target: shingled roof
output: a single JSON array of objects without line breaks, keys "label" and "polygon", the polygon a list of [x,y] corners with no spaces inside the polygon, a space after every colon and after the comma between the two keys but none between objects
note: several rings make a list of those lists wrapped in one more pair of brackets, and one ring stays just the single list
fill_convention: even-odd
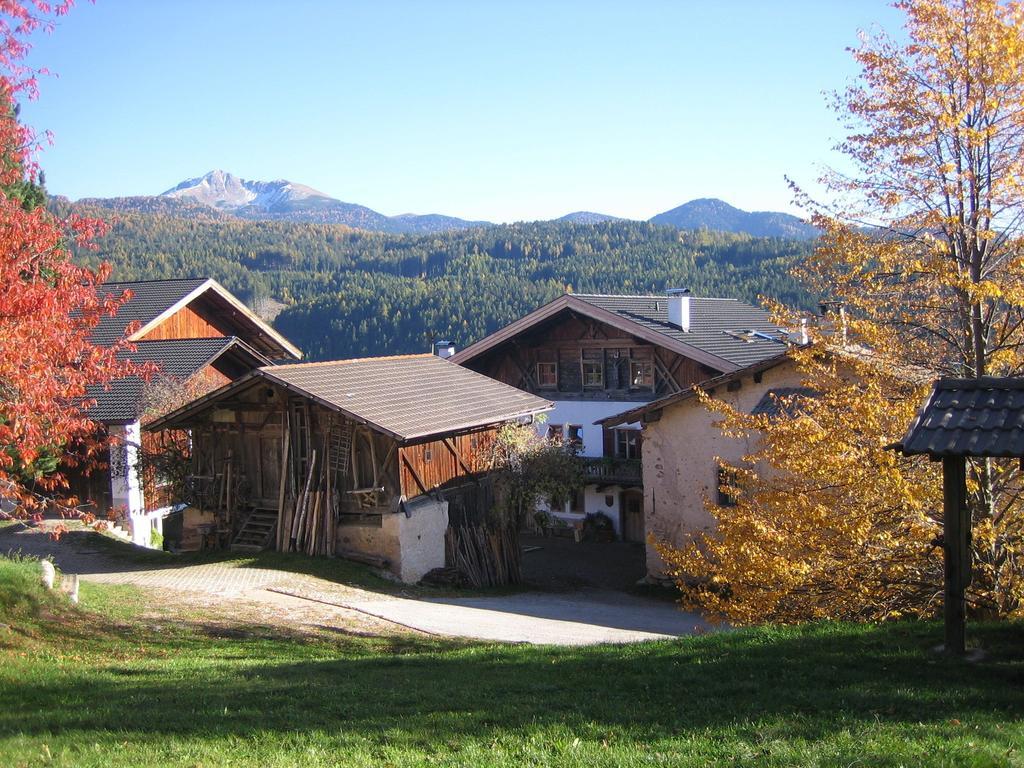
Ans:
[{"label": "shingled roof", "polygon": [[[135,342],[135,351],[124,351],[117,356],[140,365],[152,363],[159,367],[158,375],[185,382],[226,353],[239,355],[252,367],[269,362],[266,358],[235,337],[163,340]],[[95,385],[87,388],[86,398],[95,402],[86,412],[89,418],[100,423],[111,424],[129,423],[139,419],[146,384],[139,376],[130,376],[110,382],[109,387]]]},{"label": "shingled roof", "polygon": [[782,416],[792,417],[799,412],[799,400],[804,399],[815,398],[818,394],[814,389],[806,387],[780,387],[767,390],[751,411],[751,415],[764,415],[772,419],[778,418]]},{"label": "shingled roof", "polygon": [[269,366],[260,368],[235,382],[155,422],[151,428],[184,425],[221,399],[251,384],[253,379],[263,379],[275,383],[403,441],[506,422],[548,411],[552,403],[429,354]]},{"label": "shingled roof", "polygon": [[108,282],[99,286],[99,291],[104,297],[119,298],[127,291],[131,291],[131,298],[120,307],[115,315],[103,317],[92,333],[92,340],[94,344],[105,346],[112,345],[124,337],[128,325],[134,322],[144,326],[189,296],[208,281],[203,278],[187,278],[130,282]]},{"label": "shingled roof", "polygon": [[931,393],[902,440],[892,447],[908,455],[926,454],[935,458],[959,456],[990,457],[1024,457],[1024,377],[1003,378],[984,377],[972,379],[945,378],[936,382]]},{"label": "shingled roof", "polygon": [[774,357],[786,349],[789,338],[784,330],[772,323],[767,312],[737,299],[696,297],[690,298],[690,330],[686,332],[668,321],[668,301],[666,295],[609,295],[565,294],[466,348],[450,359],[460,365],[563,311],[572,311],[610,325],[652,343],[671,350],[722,372],[735,371]]},{"label": "shingled roof", "polygon": [[680,343],[695,347],[739,367],[744,367],[777,355],[785,346],[787,336],[770,318],[766,311],[736,299],[724,298],[690,297],[690,331],[686,332],[669,322],[667,296],[629,296],[573,294],[576,299],[605,310]]},{"label": "shingled roof", "polygon": [[248,338],[272,358],[301,359],[302,353],[295,346],[256,315],[228,290],[211,278],[180,278],[125,282],[110,282],[100,285],[98,291],[102,296],[117,298],[130,291],[130,297],[113,316],[104,316],[93,330],[91,337],[93,343],[100,346],[110,346],[121,340],[130,324],[137,323],[139,328],[129,338],[137,342],[153,327],[201,295],[208,296],[219,302],[226,316],[231,317],[240,329],[245,329]]}]

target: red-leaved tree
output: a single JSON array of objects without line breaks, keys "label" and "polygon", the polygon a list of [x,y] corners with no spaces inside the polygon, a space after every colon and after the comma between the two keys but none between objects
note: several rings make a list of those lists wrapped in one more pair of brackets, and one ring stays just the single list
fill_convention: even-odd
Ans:
[{"label": "red-leaved tree", "polygon": [[37,148],[32,130],[18,121],[17,97],[35,97],[39,72],[23,64],[29,48],[27,37],[37,30],[51,28],[54,19],[68,10],[70,1],[54,5],[34,0],[0,0],[0,497],[24,514],[38,507],[42,497],[58,498],[64,485],[61,471],[67,446],[75,443],[79,460],[89,460],[103,440],[96,427],[85,415],[87,387],[139,372],[118,357],[125,344],[99,348],[90,342],[90,334],[102,317],[114,313],[126,297],[109,300],[97,289],[110,272],[106,265],[95,272],[72,263],[69,245],[87,245],[102,228],[102,222],[75,217],[59,219],[40,204],[44,199],[31,153]]}]

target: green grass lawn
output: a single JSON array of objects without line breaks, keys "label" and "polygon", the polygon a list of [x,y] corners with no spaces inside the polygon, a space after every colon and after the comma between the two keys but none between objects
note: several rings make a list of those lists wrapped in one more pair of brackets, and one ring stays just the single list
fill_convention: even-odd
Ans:
[{"label": "green grass lawn", "polygon": [[90,766],[674,766],[678,765],[991,766],[1024,765],[1024,624],[1010,623],[972,627],[971,637],[988,652],[979,663],[948,660],[929,651],[941,637],[937,624],[905,623],[881,627],[821,624],[786,629],[766,628],[633,646],[560,649],[415,640],[405,637],[311,636],[299,641],[267,627],[224,628],[197,615],[138,618],[149,598],[134,588],[83,585],[81,609],[72,609],[35,590],[33,563],[0,563],[0,700],[0,765]]}]

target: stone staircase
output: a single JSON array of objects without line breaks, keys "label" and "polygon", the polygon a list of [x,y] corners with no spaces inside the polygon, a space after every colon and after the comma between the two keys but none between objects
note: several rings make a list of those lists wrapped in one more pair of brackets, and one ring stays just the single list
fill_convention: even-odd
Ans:
[{"label": "stone staircase", "polygon": [[231,543],[230,550],[238,552],[258,552],[268,548],[273,538],[278,520],[278,514],[276,510],[257,509],[252,511]]}]

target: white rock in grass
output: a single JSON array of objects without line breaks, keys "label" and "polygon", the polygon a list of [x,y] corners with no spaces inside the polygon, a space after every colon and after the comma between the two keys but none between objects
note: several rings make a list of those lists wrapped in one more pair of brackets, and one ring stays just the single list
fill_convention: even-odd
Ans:
[{"label": "white rock in grass", "polygon": [[43,585],[48,589],[52,590],[54,586],[56,574],[55,568],[52,562],[48,560],[41,560],[40,562],[41,576]]},{"label": "white rock in grass", "polygon": [[69,599],[72,604],[78,604],[79,600],[79,578],[77,574],[64,574],[62,581],[62,589],[67,594]]}]

